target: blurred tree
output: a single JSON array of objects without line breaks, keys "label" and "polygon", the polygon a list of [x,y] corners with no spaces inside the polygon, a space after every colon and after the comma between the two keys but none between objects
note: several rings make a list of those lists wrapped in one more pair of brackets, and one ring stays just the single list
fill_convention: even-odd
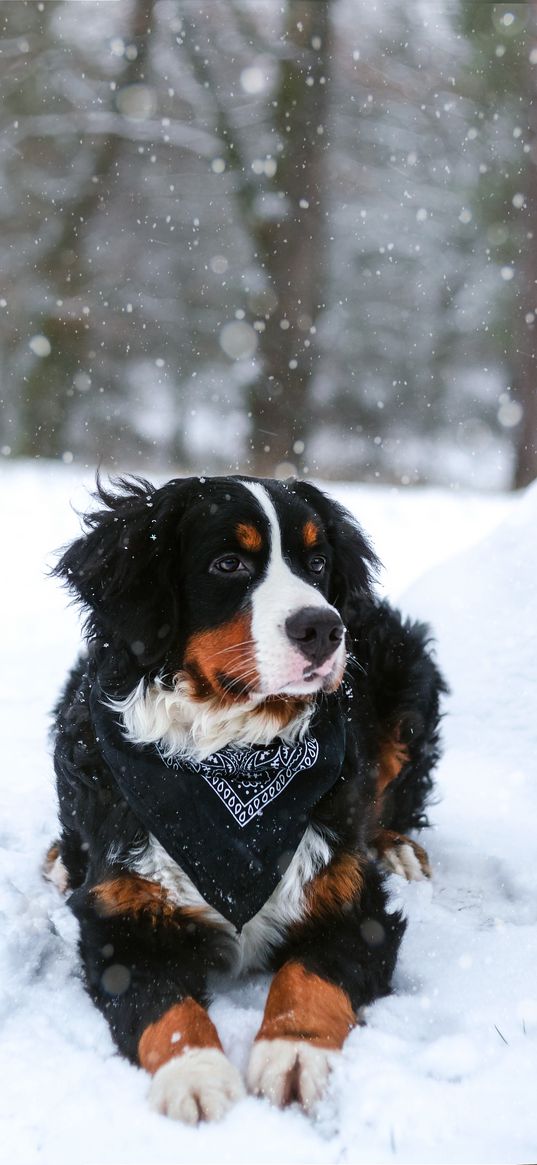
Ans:
[{"label": "blurred tree", "polygon": [[265,325],[260,334],[261,371],[249,395],[252,420],[251,445],[256,472],[269,473],[283,463],[299,464],[316,420],[312,408],[310,386],[318,356],[316,334],[319,316],[325,310],[328,269],[326,217],[330,172],[327,155],[330,143],[329,107],[332,60],[331,49],[330,0],[289,0],[283,39],[287,51],[280,65],[280,79],[276,93],[274,126],[278,139],[277,169],[274,176],[272,198],[266,190],[254,211],[253,229],[257,252],[271,298]]},{"label": "blurred tree", "polygon": [[476,0],[460,0],[460,23],[472,49],[469,67],[459,83],[478,108],[483,127],[480,175],[471,202],[483,236],[488,240],[488,262],[495,267],[497,278],[491,294],[491,311],[488,324],[497,353],[496,360],[504,366],[504,381],[496,404],[499,424],[511,433],[514,443],[513,485],[524,486],[537,476],[537,397],[536,296],[537,264],[534,237],[537,230],[536,113],[537,41],[537,6],[534,0],[529,4],[484,4]]},{"label": "blurred tree", "polygon": [[[18,453],[51,456],[72,450],[93,460],[125,461],[143,454],[177,457],[182,451],[182,399],[170,388],[170,374],[198,358],[194,326],[192,350],[184,344],[196,299],[187,282],[191,274],[192,210],[183,215],[169,178],[180,168],[185,154],[193,154],[205,165],[215,141],[186,125],[189,112],[168,94],[169,79],[162,67],[167,47],[158,42],[154,0],[130,0],[129,4],[109,6],[87,4],[85,13],[95,18],[81,26],[73,6],[63,3],[2,5],[3,49],[13,60],[0,77],[4,124],[3,184],[8,193],[0,211],[2,226],[2,288],[6,309],[0,322],[4,362],[5,440]],[[167,241],[183,234],[170,263]],[[158,104],[165,116],[156,119]]]},{"label": "blurred tree", "polygon": [[[533,300],[516,299],[530,220],[524,106],[530,82],[522,5],[488,5],[461,0],[455,27],[448,17],[456,0],[432,7],[382,0],[372,7],[356,0],[228,0],[124,0],[119,6],[85,2],[83,25],[76,5],[53,0],[44,4],[0,4],[2,67],[0,78],[4,149],[0,157],[1,344],[5,417],[2,441],[17,452],[175,466],[178,460],[201,469],[283,469],[408,481],[427,479],[499,485],[510,442],[531,449],[531,381],[521,356],[533,351]],[[524,338],[516,344],[509,304],[515,299]]]},{"label": "blurred tree", "polygon": [[[33,273],[49,310],[39,312],[39,329],[45,341],[37,351],[25,378],[19,413],[20,438],[18,448],[23,455],[57,456],[77,441],[76,424],[73,432],[73,409],[69,407],[69,397],[88,391],[99,362],[97,353],[92,350],[92,330],[88,321],[89,312],[84,298],[91,297],[93,274],[88,235],[96,216],[105,209],[120,181],[125,127],[120,113],[116,125],[108,125],[102,134],[87,118],[80,144],[87,156],[84,179],[71,198],[67,195],[54,224],[55,229],[42,239]],[[125,33],[130,50],[121,78],[122,89],[144,81],[154,0],[133,0]],[[60,153],[64,145],[71,153],[74,127],[66,110],[57,115],[58,134],[52,151]],[[57,15],[57,3],[43,7],[41,56],[54,41],[52,23]],[[32,153],[44,147],[40,118],[35,127],[23,125],[24,149]],[[101,419],[102,431],[110,422],[110,382],[104,414]],[[77,63],[81,73],[86,64],[76,53]],[[92,395],[92,408],[97,412],[98,405]],[[69,121],[63,132],[60,122]],[[57,154],[54,161],[56,167],[60,159]],[[46,355],[47,341],[51,352]]]},{"label": "blurred tree", "polygon": [[337,34],[337,82],[333,96],[338,111],[331,212],[334,240],[333,282],[328,294],[330,309],[324,332],[334,351],[331,372],[317,388],[332,441],[344,418],[345,445],[339,442],[341,460],[358,462],[367,474],[411,481],[442,471],[447,480],[457,479],[461,463],[489,460],[497,442],[496,367],[487,370],[489,345],[484,318],[490,283],[484,242],[468,203],[478,169],[474,153],[473,106],[458,89],[458,79],[469,58],[468,47],[453,31],[446,12],[395,2],[385,9],[381,23],[372,15],[357,28],[352,4],[340,5]]},{"label": "blurred tree", "polygon": [[[235,178],[236,211],[250,240],[251,260],[256,269],[255,289],[247,300],[246,313],[255,334],[236,328],[236,355],[255,347],[257,354],[246,398],[250,422],[249,463],[254,472],[270,474],[281,464],[299,461],[313,420],[309,390],[318,355],[315,334],[327,282],[326,195],[329,179],[326,158],[329,142],[329,92],[331,59],[330,14],[331,0],[288,0],[282,22],[277,10],[260,27],[240,2],[230,6],[225,14],[217,8],[208,14],[216,27],[202,54],[199,49],[200,20],[196,23],[186,7],[185,24],[191,64],[199,84],[212,94],[214,130],[221,140],[225,162]],[[241,101],[236,98],[221,60],[221,22],[235,18],[235,53],[247,63],[249,46],[276,55],[278,66],[271,104],[252,101],[251,88],[263,84],[252,69],[250,78],[242,72],[245,88]],[[256,117],[266,123],[254,141],[248,132],[252,119],[243,115],[253,103]]]},{"label": "blurred tree", "polygon": [[537,245],[537,0],[533,0],[529,6],[529,31],[524,72],[524,91],[528,94],[530,113],[531,150],[528,157],[526,198],[527,222],[531,229],[527,232],[528,244],[524,248],[525,286],[521,296],[517,330],[520,337],[520,366],[517,386],[523,411],[517,443],[517,454],[514,483],[518,487],[523,487],[537,478]]}]

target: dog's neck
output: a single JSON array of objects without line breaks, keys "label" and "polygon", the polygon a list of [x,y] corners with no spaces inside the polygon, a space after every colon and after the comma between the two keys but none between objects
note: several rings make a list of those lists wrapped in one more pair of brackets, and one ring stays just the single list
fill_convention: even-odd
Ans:
[{"label": "dog's neck", "polygon": [[277,736],[288,742],[301,738],[307,730],[314,706],[313,699],[294,699],[255,697],[246,701],[225,703],[216,695],[201,699],[194,695],[191,680],[183,673],[179,673],[171,689],[159,676],[149,684],[143,679],[125,699],[110,701],[110,707],[121,715],[127,738],[134,744],[158,743],[165,756],[185,755],[200,760],[231,744],[241,747],[253,744],[268,746]]}]

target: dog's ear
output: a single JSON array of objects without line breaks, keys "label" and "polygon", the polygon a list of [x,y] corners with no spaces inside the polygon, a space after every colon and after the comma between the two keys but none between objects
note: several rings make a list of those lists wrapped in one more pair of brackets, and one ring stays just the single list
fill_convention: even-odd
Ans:
[{"label": "dog's ear", "polygon": [[380,563],[369,541],[356,520],[344,507],[307,482],[298,481],[293,483],[292,489],[317,512],[323,523],[330,544],[334,552],[329,599],[345,618],[346,613],[357,599],[371,596],[373,583],[380,567]]},{"label": "dog's ear", "polygon": [[84,517],[86,532],[65,550],[51,574],[61,578],[88,613],[88,629],[120,636],[144,665],[162,655],[176,615],[180,553],[180,526],[194,479],[176,480],[159,490],[141,478],[120,478],[112,482],[112,488],[105,488],[98,477],[94,496],[102,506]]}]

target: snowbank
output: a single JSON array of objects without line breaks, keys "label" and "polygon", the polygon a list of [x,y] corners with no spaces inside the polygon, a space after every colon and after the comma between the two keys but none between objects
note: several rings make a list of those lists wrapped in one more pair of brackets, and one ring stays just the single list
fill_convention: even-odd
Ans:
[{"label": "snowbank", "polygon": [[[250,1097],[219,1126],[185,1129],[149,1112],[145,1106],[146,1076],[117,1057],[105,1024],[85,995],[79,977],[74,920],[53,889],[40,881],[39,861],[55,830],[55,808],[46,738],[47,714],[78,643],[77,619],[54,584],[43,577],[49,551],[77,533],[76,515],[69,510],[69,497],[84,507],[82,485],[73,470],[17,465],[4,467],[0,478],[6,518],[2,637],[7,661],[2,673],[2,819],[0,827],[0,911],[3,936],[0,967],[2,1153],[6,1161],[70,1163],[291,1162],[528,1162],[536,1160],[535,1087],[537,1072],[537,878],[535,859],[537,709],[536,646],[537,612],[537,486],[515,499],[345,486],[332,488],[369,530],[387,567],[387,590],[395,597],[410,584],[400,603],[405,610],[431,620],[438,637],[438,655],[453,689],[445,725],[446,754],[439,771],[440,800],[431,813],[435,827],[425,839],[435,868],[432,884],[407,885],[392,877],[394,901],[403,903],[409,919],[393,996],[369,1009],[368,1026],[352,1033],[317,1122],[312,1123],[294,1109],[281,1113]],[[216,999],[211,1012],[233,1061],[243,1067],[262,1011],[267,980],[257,976]]]}]

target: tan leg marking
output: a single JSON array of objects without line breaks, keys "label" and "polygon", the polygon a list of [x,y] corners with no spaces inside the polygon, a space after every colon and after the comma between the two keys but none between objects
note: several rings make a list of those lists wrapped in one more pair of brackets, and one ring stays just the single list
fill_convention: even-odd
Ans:
[{"label": "tan leg marking", "polygon": [[339,1049],[356,1022],[356,1016],[346,991],[309,972],[299,963],[288,963],[276,974],[270,989],[265,1009],[263,1022],[255,1040],[287,1039],[303,1040],[322,1048]]},{"label": "tan leg marking", "polygon": [[60,856],[60,847],[59,842],[53,842],[46,853],[44,864],[44,871],[45,873],[53,866],[55,862]]},{"label": "tan leg marking", "polygon": [[143,911],[152,915],[155,919],[167,913],[172,914],[173,909],[167,898],[166,893],[159,884],[134,874],[125,874],[106,880],[93,887],[92,892],[95,907],[100,916],[109,917],[124,914],[138,914]]},{"label": "tan leg marking", "polygon": [[135,874],[124,874],[104,881],[96,885],[91,891],[96,912],[102,917],[110,917],[127,914],[136,915],[144,914],[154,925],[158,923],[189,924],[196,922],[203,923],[210,908],[200,907],[178,907],[171,902],[166,891],[160,884]]},{"label": "tan leg marking", "polygon": [[400,742],[397,732],[381,744],[377,782],[377,798],[381,797],[384,791],[399,775],[403,767],[409,760],[408,747]]},{"label": "tan leg marking", "polygon": [[148,1098],[150,1106],[156,1111],[171,1118],[193,1125],[202,1120],[220,1120],[234,1104],[244,1096],[244,1086],[238,1070],[225,1058],[216,1029],[204,1008],[190,997],[181,1003],[174,1005],[156,1022],[147,1026],[138,1043],[138,1062],[153,1076]]},{"label": "tan leg marking", "polygon": [[216,1028],[204,1008],[192,998],[188,998],[182,1002],[173,1006],[157,1022],[150,1024],[144,1031],[138,1043],[138,1056],[140,1065],[153,1074],[164,1064],[188,1050],[214,1048],[223,1051]]},{"label": "tan leg marking", "polygon": [[287,963],[275,976],[268,996],[263,1022],[255,1041],[248,1069],[248,1082],[251,1093],[265,1097],[281,1108],[296,1099],[307,1112],[313,1111],[325,1092],[334,1060],[357,1019],[349,998],[344,990],[307,971],[300,963]]},{"label": "tan leg marking", "polygon": [[363,882],[363,877],[360,859],[356,854],[345,853],[336,858],[309,883],[305,891],[308,917],[332,913],[351,903],[360,893]]}]

